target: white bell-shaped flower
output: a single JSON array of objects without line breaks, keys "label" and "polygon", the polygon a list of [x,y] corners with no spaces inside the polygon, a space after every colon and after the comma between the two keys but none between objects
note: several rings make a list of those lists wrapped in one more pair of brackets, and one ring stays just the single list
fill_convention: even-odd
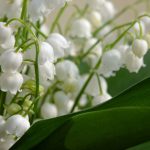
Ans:
[{"label": "white bell-shaped flower", "polygon": [[97,27],[101,27],[100,26],[102,23],[102,18],[101,14],[97,11],[92,11],[89,15],[88,17],[93,26]]},{"label": "white bell-shaped flower", "polygon": [[20,17],[22,4],[23,0],[12,0],[14,1],[7,2],[7,6],[6,10],[10,10],[5,12],[7,13],[6,14],[8,18]]},{"label": "white bell-shaped flower", "polygon": [[0,44],[0,46],[3,50],[12,49],[14,48],[15,44],[15,39],[14,35],[11,35],[4,43]]},{"label": "white bell-shaped flower", "polygon": [[[150,18],[147,16],[143,17],[142,16],[142,20],[145,26],[146,32],[147,34],[150,30]],[[146,12],[142,14],[143,16]]]},{"label": "white bell-shaped flower", "polygon": [[145,57],[143,56],[147,53],[148,49],[148,45],[146,41],[141,39],[136,39],[133,43],[132,50],[135,55],[140,58]]},{"label": "white bell-shaped flower", "polygon": [[0,23],[0,44],[6,43],[4,42],[8,40],[6,39],[9,39],[11,37],[12,33],[12,31],[10,27],[5,25],[5,23],[1,22]]},{"label": "white bell-shaped flower", "polygon": [[42,65],[48,61],[53,63],[54,61],[54,53],[53,48],[49,43],[45,42],[41,42],[40,45],[39,60],[39,64],[41,64]]},{"label": "white bell-shaped flower", "polygon": [[89,83],[85,91],[86,93],[92,96],[96,96],[100,94],[106,93],[107,91],[107,84],[106,80],[102,77],[101,76],[97,77],[96,75],[94,76],[93,77]]},{"label": "white bell-shaped flower", "polygon": [[58,58],[64,57],[65,53],[65,50],[69,48],[69,43],[68,42],[61,34],[57,33],[54,33],[50,34],[50,35],[47,40],[48,43],[53,47],[54,51],[55,57]]},{"label": "white bell-shaped flower", "polygon": [[30,17],[34,20],[32,21],[36,21],[45,15],[49,14],[50,11],[47,7],[45,3],[45,0],[44,1],[42,0],[32,0],[31,2],[30,0],[29,9],[29,13]]},{"label": "white bell-shaped flower", "polygon": [[55,67],[54,64],[48,61],[42,65],[39,65],[40,72],[40,76],[42,77],[42,79],[48,80],[46,79],[53,80],[55,75],[56,75]]},{"label": "white bell-shaped flower", "polygon": [[16,135],[14,136],[20,137],[30,128],[30,124],[28,120],[20,115],[15,115],[11,116],[11,117],[7,119],[5,126],[5,130],[7,134]]},{"label": "white bell-shaped flower", "polygon": [[22,0],[1,0],[0,2],[1,6],[0,4],[0,11],[1,9],[0,13],[1,17],[7,16],[9,18],[16,18],[20,16],[21,12]]},{"label": "white bell-shaped flower", "polygon": [[82,19],[78,19],[74,21],[71,27],[70,35],[73,37],[83,38],[87,38],[91,37],[92,28],[90,23],[87,19],[81,18]]},{"label": "white bell-shaped flower", "polygon": [[29,10],[29,14],[34,21],[36,21],[40,18],[44,16],[46,16],[50,13],[56,8],[64,5],[65,3],[66,2],[70,0],[32,0],[31,2],[30,0]]},{"label": "white bell-shaped flower", "polygon": [[65,108],[67,105],[69,99],[67,95],[62,91],[59,91],[55,93],[54,98],[55,103],[57,106],[57,107],[61,108]]},{"label": "white bell-shaped flower", "polygon": [[13,50],[8,50],[3,53],[2,54],[0,57],[0,64],[3,72],[14,72],[18,70],[18,69],[21,65],[23,61],[23,57],[21,53],[20,52],[16,52]]},{"label": "white bell-shaped flower", "polygon": [[125,59],[126,53],[128,51],[129,45],[119,45],[117,48],[118,51],[120,52],[122,60],[122,65],[126,64],[125,63]]},{"label": "white bell-shaped flower", "polygon": [[100,6],[100,11],[102,15],[105,20],[111,19],[113,16],[114,18],[114,16],[116,12],[116,11],[112,2],[110,1],[105,1],[101,7]]},{"label": "white bell-shaped flower", "polygon": [[4,139],[3,137],[0,141],[0,150],[8,150],[9,149],[15,144],[16,140],[15,141],[14,136],[6,135],[5,134]]},{"label": "white bell-shaped flower", "polygon": [[41,108],[41,117],[45,119],[48,119],[53,118],[58,116],[57,108],[54,104],[46,102],[46,103],[43,104]]},{"label": "white bell-shaped flower", "polygon": [[47,37],[49,34],[49,26],[45,23],[43,24],[42,24],[40,28],[41,32],[43,32]]},{"label": "white bell-shaped flower", "polygon": [[111,99],[112,98],[111,95],[107,94],[109,93],[105,93],[101,95],[99,95],[95,97],[94,98],[92,102],[92,105],[95,106],[99,104],[101,104]]},{"label": "white bell-shaped flower", "polygon": [[130,30],[134,32],[139,36],[140,31],[142,30],[142,33],[145,34],[146,30],[144,22],[142,20],[136,23],[135,24],[133,27],[134,28]]},{"label": "white bell-shaped flower", "polygon": [[77,92],[80,86],[78,79],[79,78],[73,78],[71,77],[64,81],[63,85],[62,83],[62,88],[64,91],[69,93],[69,92],[73,94],[73,93]]},{"label": "white bell-shaped flower", "polygon": [[[70,112],[74,104],[74,101],[73,100],[69,100],[67,104],[67,106],[68,114]],[[76,111],[78,109],[75,109],[75,113]]]},{"label": "white bell-shaped flower", "polygon": [[141,67],[145,66],[143,60],[143,58],[140,58],[135,55],[130,48],[129,49],[126,54],[125,59],[125,64],[130,73],[134,73],[132,72],[138,73],[141,68]]},{"label": "white bell-shaped flower", "polygon": [[61,91],[59,91],[55,93],[54,96],[54,101],[58,109],[58,115],[64,115],[68,113],[69,112],[68,108],[68,104],[70,100],[71,99],[67,96],[69,95],[67,95],[63,92]]},{"label": "white bell-shaped flower", "polygon": [[102,61],[101,65],[99,69],[99,73],[105,76],[105,77],[109,77],[114,75],[114,71],[117,71],[121,68],[122,64],[122,59],[121,55],[119,51],[114,49],[115,50],[111,50],[104,53],[102,57]]},{"label": "white bell-shaped flower", "polygon": [[0,87],[2,91],[6,92],[8,91],[12,94],[16,94],[17,92],[18,91],[19,91],[23,83],[23,77],[20,73],[16,72],[15,73],[5,72],[6,73],[2,73],[0,77]]},{"label": "white bell-shaped flower", "polygon": [[87,95],[84,94],[84,96],[83,94],[79,102],[79,107],[84,108],[88,103]]},{"label": "white bell-shaped flower", "polygon": [[79,71],[77,65],[76,67],[76,63],[75,65],[72,61],[66,60],[64,61],[62,61],[56,64],[56,75],[58,79],[58,80],[63,81],[68,80],[68,78],[77,78],[79,74]]}]

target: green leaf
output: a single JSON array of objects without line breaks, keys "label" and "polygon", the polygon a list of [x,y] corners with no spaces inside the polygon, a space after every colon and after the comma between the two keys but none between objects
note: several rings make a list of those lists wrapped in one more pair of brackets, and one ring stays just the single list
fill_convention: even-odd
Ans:
[{"label": "green leaf", "polygon": [[133,87],[127,90],[126,91],[115,98],[114,98],[108,102],[91,109],[86,110],[81,112],[76,113],[52,119],[38,122],[34,124],[26,134],[13,146],[12,150],[27,150],[32,148],[39,144],[39,143],[43,141],[48,137],[56,132],[57,134],[57,130],[69,122],[70,122],[70,118],[74,117],[72,116],[77,116],[80,114],[85,114],[93,111],[101,111],[105,109],[115,108],[122,107],[145,107],[150,106],[150,78],[148,79],[147,79]]},{"label": "green leaf", "polygon": [[128,149],[126,150],[150,150],[150,141],[149,141],[145,143],[143,143],[141,144]]},{"label": "green leaf", "polygon": [[[150,140],[150,108],[130,107],[122,108],[116,108],[93,112],[78,115],[72,118],[62,126],[56,130],[58,131],[52,133],[44,140],[40,143],[31,149],[40,149],[49,150],[49,149],[54,150],[91,150],[111,150],[109,149],[116,150],[122,150],[144,142]],[[18,148],[27,150],[26,145],[23,145]],[[18,149],[14,147],[15,150]]]}]

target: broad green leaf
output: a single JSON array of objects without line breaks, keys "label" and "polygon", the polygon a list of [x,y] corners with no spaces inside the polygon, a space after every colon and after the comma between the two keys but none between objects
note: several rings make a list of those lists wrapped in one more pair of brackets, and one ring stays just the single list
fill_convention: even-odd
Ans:
[{"label": "broad green leaf", "polygon": [[[123,107],[121,108],[117,108],[109,109],[101,111],[97,111],[83,114],[73,117],[61,127],[57,129],[57,131],[50,135],[44,140],[36,146],[31,149],[38,149],[40,150],[44,148],[44,150],[101,150],[99,149],[106,150],[123,150],[127,148],[131,147],[144,142],[150,140],[150,108],[130,107]],[[20,147],[21,150],[26,148],[24,147]]]},{"label": "broad green leaf", "polygon": [[132,107],[136,106],[139,107],[143,107],[150,106],[150,78],[148,79],[147,79],[133,87],[127,90],[126,91],[115,98],[114,98],[108,102],[91,109],[86,110],[81,112],[76,113],[52,119],[43,121],[41,121],[33,125],[30,129],[16,144],[12,149],[19,150],[19,149],[26,150],[27,150],[33,147],[45,139],[50,135],[55,132],[57,132],[57,129],[61,127],[64,123],[65,125],[69,119],[70,118],[74,116],[78,116],[80,114],[85,114],[92,111],[101,111],[104,109],[106,109],[118,107]]},{"label": "broad green leaf", "polygon": [[150,141],[149,141],[145,143],[143,143],[141,144],[128,149],[126,150],[150,150]]}]

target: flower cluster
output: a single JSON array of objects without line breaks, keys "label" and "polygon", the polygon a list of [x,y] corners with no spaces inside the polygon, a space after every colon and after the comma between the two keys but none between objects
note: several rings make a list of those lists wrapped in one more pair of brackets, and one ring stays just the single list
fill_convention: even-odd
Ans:
[{"label": "flower cluster", "polygon": [[19,52],[20,50],[17,52],[15,52],[14,44],[15,38],[13,34],[12,29],[8,26],[7,26],[2,22],[1,21],[0,26],[1,38],[1,46],[3,49],[3,51],[0,57],[0,63],[2,72],[3,72],[0,77],[0,86],[2,91],[6,92],[8,91],[12,93],[12,94],[16,94],[17,92],[20,88],[23,82],[23,78],[21,74],[18,71],[18,70],[21,65],[23,61],[23,57],[21,53]]},{"label": "flower cluster", "polygon": [[5,120],[3,116],[0,116],[0,145],[2,150],[4,149],[4,150],[8,147],[10,147],[15,143],[15,139],[20,137],[29,129],[30,125],[28,118],[25,118],[20,115],[14,115],[10,117],[6,120]]},{"label": "flower cluster", "polygon": [[[121,15],[116,9],[111,1],[107,0],[84,0],[84,6],[80,7],[70,3],[70,7],[73,8],[71,16],[62,27],[59,19],[61,18],[68,4],[66,3],[70,0],[0,0],[0,149],[5,150],[9,149],[30,127],[34,123],[42,119],[48,119],[68,114],[69,113],[82,110],[106,102],[112,98],[107,82],[107,79],[115,76],[118,71],[122,69],[127,69],[129,73],[138,73],[142,67],[147,67],[144,63],[144,57],[147,53],[150,46],[150,34],[147,33],[150,31],[150,16],[146,13],[141,13],[134,20],[118,26],[114,22],[117,17]],[[60,9],[58,14],[50,26],[46,21],[55,9]]]}]

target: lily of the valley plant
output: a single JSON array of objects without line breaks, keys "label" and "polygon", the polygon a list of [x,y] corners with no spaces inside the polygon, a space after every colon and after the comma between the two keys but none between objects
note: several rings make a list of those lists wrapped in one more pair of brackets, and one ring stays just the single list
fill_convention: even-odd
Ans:
[{"label": "lily of the valley plant", "polygon": [[[142,67],[147,67],[144,63],[144,57],[147,53],[150,46],[150,22],[149,9],[144,12],[136,13],[134,20],[128,21],[121,25],[115,24],[115,20],[128,10],[139,5],[144,3],[148,5],[147,0],[139,0],[125,8],[123,11],[118,11],[111,1],[107,0],[84,0],[84,6],[80,7],[67,0],[0,0],[0,150],[7,150],[19,140],[30,127],[33,124],[42,119],[48,119],[64,115],[82,110],[105,102],[111,100],[112,96],[108,91],[107,79],[116,75],[116,72],[123,68],[127,69],[129,73],[138,73]],[[68,16],[67,20],[62,26],[60,20],[68,6],[72,8],[72,14]],[[52,20],[48,18],[59,9],[58,15]]]}]

